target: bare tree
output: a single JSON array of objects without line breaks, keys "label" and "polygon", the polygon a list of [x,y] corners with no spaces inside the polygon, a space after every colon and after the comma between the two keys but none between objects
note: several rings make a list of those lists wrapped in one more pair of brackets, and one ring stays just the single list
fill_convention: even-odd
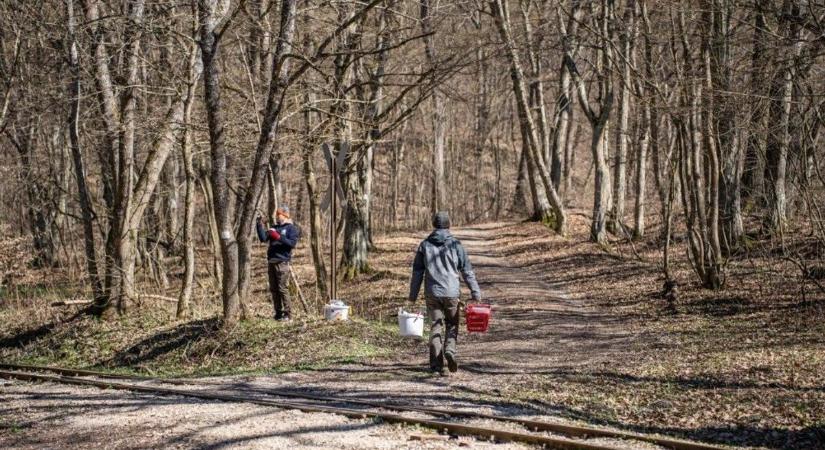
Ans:
[{"label": "bare tree", "polygon": [[[181,147],[185,177],[183,241],[184,253],[184,270],[183,281],[178,298],[176,313],[178,319],[186,318],[189,314],[191,297],[195,272],[195,253],[194,230],[196,181],[197,177],[194,165],[193,144],[193,131],[191,125],[193,106],[196,100],[195,93],[201,67],[198,56],[199,49],[194,39],[190,48],[189,65],[189,74],[186,93],[184,99],[183,124],[187,128],[182,132]],[[193,37],[197,36],[197,22],[195,19],[193,26]],[[193,18],[197,17],[197,11],[193,5]]]},{"label": "bare tree", "polygon": [[613,230],[618,233],[624,233],[625,202],[627,189],[627,166],[629,142],[629,123],[631,112],[631,93],[632,89],[631,70],[631,63],[632,55],[635,49],[636,21],[635,0],[628,0],[626,4],[622,22],[624,26],[619,39],[620,50],[616,52],[621,74],[619,88],[619,104],[616,133],[616,147],[614,169],[613,199],[611,217]]},{"label": "bare tree", "polygon": [[228,12],[227,2],[220,3],[216,0],[200,0],[198,6],[200,25],[200,45],[203,70],[204,94],[208,124],[212,166],[210,181],[212,193],[211,203],[219,235],[222,266],[222,286],[223,316],[227,324],[234,324],[238,319],[240,298],[238,288],[238,244],[235,238],[231,221],[228,201],[227,174],[230,169],[227,164],[227,151],[225,145],[225,126],[221,95],[219,53],[222,34],[221,21]]},{"label": "bare tree", "polygon": [[783,31],[783,47],[788,52],[784,54],[791,57],[777,72],[770,85],[769,123],[774,124],[767,137],[766,150],[765,179],[768,184],[766,189],[769,212],[765,225],[766,229],[772,232],[781,231],[786,221],[787,198],[786,193],[786,173],[790,135],[790,117],[794,78],[794,63],[800,55],[802,49],[801,38],[802,28],[800,24],[802,12],[800,2],[789,0],[784,0],[781,12],[780,27]]},{"label": "bare tree", "polygon": [[71,78],[68,89],[69,93],[68,97],[69,101],[68,133],[81,212],[83,230],[86,265],[86,269],[92,288],[95,309],[99,311],[106,307],[108,300],[105,295],[99,271],[97,252],[95,247],[94,226],[94,212],[92,206],[92,201],[86,181],[86,170],[80,146],[79,127],[81,84],[79,53],[77,43],[75,14],[73,1],[69,0],[66,5],[68,39],[69,43],[68,54],[69,67]]},{"label": "bare tree", "polygon": [[527,88],[520,57],[512,35],[506,0],[495,0],[489,2],[498,32],[506,47],[510,68],[511,76],[522,136],[525,143],[526,160],[529,173],[536,173],[542,185],[535,188],[534,199],[540,191],[549,199],[552,207],[552,217],[541,218],[550,224],[552,228],[560,234],[566,234],[566,215],[559,195],[554,187],[543,156],[539,151],[540,145],[533,117],[530,112]]},{"label": "bare tree", "polygon": [[[586,84],[582,79],[572,55],[568,52],[563,56],[571,73],[578,92],[579,103],[592,128],[591,149],[595,166],[595,181],[593,215],[591,225],[591,240],[603,244],[607,242],[606,226],[612,198],[609,168],[607,161],[607,150],[609,131],[609,120],[614,98],[614,91],[612,77],[613,62],[611,42],[613,23],[615,15],[613,0],[601,0],[600,15],[597,21],[599,33],[599,43],[597,47],[597,66],[598,92],[595,104],[589,98]],[[570,14],[573,18],[582,13],[581,5],[575,0]]]},{"label": "bare tree", "polygon": [[761,131],[766,128],[767,109],[762,97],[767,97],[767,92],[764,73],[768,65],[766,55],[766,31],[765,2],[755,2],[753,12],[753,33],[752,37],[750,91],[755,97],[750,103],[750,119],[747,145],[745,150],[744,165],[742,177],[743,190],[742,195],[746,200],[752,198],[760,189],[762,177],[758,169],[759,156],[764,154],[764,137]]},{"label": "bare tree", "polygon": [[[432,117],[433,135],[432,153],[433,157],[433,176],[431,209],[432,213],[447,208],[445,191],[446,187],[444,176],[444,154],[447,128],[446,119],[446,107],[443,95],[437,91],[432,94],[433,113]],[[431,70],[437,66],[437,52],[435,43],[432,4],[430,0],[420,0],[420,12],[421,26],[424,36],[425,60]]]}]

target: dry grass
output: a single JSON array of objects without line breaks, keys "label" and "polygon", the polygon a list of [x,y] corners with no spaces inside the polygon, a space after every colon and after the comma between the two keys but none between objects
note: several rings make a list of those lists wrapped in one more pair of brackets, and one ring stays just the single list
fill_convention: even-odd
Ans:
[{"label": "dry grass", "polygon": [[[1,361],[106,368],[119,371],[138,372],[169,376],[267,372],[319,367],[387,356],[422,344],[399,339],[394,325],[396,307],[404,303],[407,280],[402,261],[416,244],[413,240],[395,237],[382,240],[371,261],[373,267],[386,267],[390,269],[360,276],[355,282],[342,285],[340,296],[351,306],[352,323],[328,324],[319,316],[324,302],[316,293],[313,270],[305,243],[297,250],[293,267],[310,309],[309,314],[304,310],[298,295],[293,295],[293,323],[283,324],[273,322],[266,277],[265,246],[256,246],[248,318],[232,331],[219,327],[220,301],[209,272],[211,255],[201,248],[198,254],[198,271],[193,299],[193,316],[188,320],[174,320],[175,304],[153,299],[144,299],[126,314],[111,322],[78,314],[82,306],[51,307],[52,302],[69,298],[88,299],[90,295],[82,279],[76,278],[77,269],[32,270],[25,265],[29,242],[25,239],[0,241],[0,271],[6,278],[0,298],[0,357]],[[148,279],[141,282],[142,292],[175,297],[182,273],[177,269],[170,272],[171,285],[164,291]]]},{"label": "dry grass", "polygon": [[804,283],[797,268],[770,255],[776,254],[771,241],[751,242],[750,256],[736,256],[729,261],[727,287],[721,291],[703,290],[685,259],[685,242],[675,241],[673,273],[680,285],[680,295],[673,312],[659,295],[662,288],[661,256],[655,227],[648,232],[649,238],[634,244],[640,261],[627,242],[613,242],[611,249],[603,249],[587,241],[589,220],[582,212],[571,216],[571,233],[568,239],[551,236],[539,224],[526,224],[511,233],[512,240],[501,249],[524,267],[543,270],[551,281],[563,283],[573,297],[598,310],[617,331],[632,337],[624,348],[611,349],[617,356],[575,371],[562,368],[547,373],[514,378],[503,395],[554,406],[571,417],[635,427],[645,431],[680,432],[695,438],[779,448],[825,448],[825,295],[809,282]]}]

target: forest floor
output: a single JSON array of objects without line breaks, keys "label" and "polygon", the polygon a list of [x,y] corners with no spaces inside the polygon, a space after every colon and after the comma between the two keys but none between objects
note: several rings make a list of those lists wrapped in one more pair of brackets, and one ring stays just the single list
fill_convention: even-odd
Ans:
[{"label": "forest floor", "polygon": [[[397,232],[378,238],[371,262],[374,272],[346,285],[342,296],[353,306],[354,322],[332,325],[304,315],[287,325],[272,323],[265,302],[254,305],[253,318],[230,332],[221,331],[206,307],[194,321],[169,324],[169,309],[162,306],[112,323],[42,312],[43,308],[19,303],[0,310],[0,361],[78,366],[157,375],[195,377],[210,390],[254,392],[272,388],[367,398],[382,398],[523,417],[595,424],[647,433],[658,433],[740,447],[769,448],[825,448],[825,297],[814,288],[798,281],[766,251],[730,261],[726,290],[713,292],[699,287],[687,264],[674,264],[673,272],[681,287],[674,312],[658,296],[662,282],[658,265],[661,258],[655,238],[601,248],[587,241],[587,217],[574,213],[569,237],[561,239],[535,223],[502,223],[473,226],[454,230],[469,251],[486,300],[493,304],[494,320],[488,334],[461,334],[459,342],[460,372],[446,377],[429,375],[425,343],[400,339],[393,322],[395,309],[404,303],[413,251],[424,233]],[[214,448],[451,448],[469,445],[465,440],[422,442],[410,440],[419,430],[322,414],[306,414],[247,405],[225,404],[54,385],[4,382],[0,386],[0,448],[78,447],[91,448],[201,447]],[[309,279],[311,268],[303,255],[294,265],[301,280]],[[684,243],[676,241],[673,250],[683,260]],[[494,444],[471,441],[473,448],[493,448]],[[264,297],[263,282],[254,291]],[[494,445],[498,448],[521,448],[517,445]],[[50,298],[67,294],[49,291]]]}]

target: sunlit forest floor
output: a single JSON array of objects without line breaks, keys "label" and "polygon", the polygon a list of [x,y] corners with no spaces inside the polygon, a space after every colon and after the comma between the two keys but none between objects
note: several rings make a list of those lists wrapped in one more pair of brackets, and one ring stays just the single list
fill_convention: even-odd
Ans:
[{"label": "sunlit forest floor", "polygon": [[[173,303],[149,299],[112,323],[76,314],[78,306],[50,307],[54,301],[83,297],[76,271],[62,269],[37,271],[25,268],[25,241],[5,241],[0,251],[4,280],[0,313],[0,357],[2,361],[58,365],[167,376],[209,376],[208,380],[229,389],[242,376],[245,383],[305,388],[379,397],[401,392],[403,399],[435,404],[488,405],[538,417],[554,417],[734,445],[770,448],[824,448],[825,436],[825,296],[812,282],[803,280],[793,262],[777,257],[779,242],[752,237],[741,254],[730,256],[725,290],[711,291],[700,287],[685,258],[685,244],[678,232],[672,248],[672,271],[679,284],[677,301],[671,307],[662,298],[661,254],[656,223],[650,227],[646,238],[632,243],[618,239],[605,249],[587,241],[589,219],[581,212],[573,212],[569,237],[554,236],[538,223],[485,224],[454,230],[468,248],[487,299],[494,305],[494,321],[488,334],[462,335],[460,342],[461,369],[455,376],[433,380],[426,371],[426,345],[398,337],[394,311],[405,302],[410,265],[417,243],[427,232],[395,232],[377,237],[371,260],[373,272],[343,285],[341,296],[352,308],[353,321],[345,324],[327,324],[316,314],[305,314],[297,295],[292,304],[297,319],[287,325],[273,322],[267,296],[262,247],[258,248],[250,318],[233,330],[222,330],[216,317],[221,308],[208,272],[208,261],[201,264],[193,319],[176,323]],[[322,302],[315,293],[306,243],[293,264],[311,312],[320,310]],[[783,245],[821,257],[822,250],[800,233],[786,235]],[[181,275],[173,272],[171,290],[151,292],[174,297],[174,282]],[[212,258],[203,250],[200,261]]]}]

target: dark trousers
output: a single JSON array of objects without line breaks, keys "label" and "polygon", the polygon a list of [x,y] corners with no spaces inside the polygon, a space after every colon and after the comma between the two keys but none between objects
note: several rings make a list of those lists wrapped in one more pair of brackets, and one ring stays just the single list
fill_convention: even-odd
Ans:
[{"label": "dark trousers", "polygon": [[268,271],[269,285],[273,306],[277,317],[281,317],[284,315],[290,315],[290,295],[288,285],[290,274],[289,262],[269,262],[268,267]]},{"label": "dark trousers", "polygon": [[444,352],[456,354],[456,349],[459,321],[459,298],[437,297],[428,297],[426,301],[428,316],[431,322],[430,345],[429,344],[430,356],[430,366],[432,370],[442,370],[444,363]]}]

